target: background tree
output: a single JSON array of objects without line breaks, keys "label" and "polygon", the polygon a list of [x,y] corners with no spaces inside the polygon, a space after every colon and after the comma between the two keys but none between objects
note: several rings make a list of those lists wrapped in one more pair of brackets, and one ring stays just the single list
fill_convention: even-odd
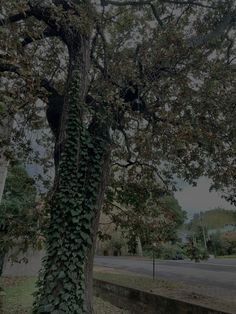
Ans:
[{"label": "background tree", "polygon": [[[25,253],[30,247],[39,248],[45,240],[43,233],[42,227],[45,222],[44,213],[41,207],[36,204],[36,190],[34,186],[33,181],[21,165],[16,163],[12,165],[11,164],[9,169],[3,196],[2,202],[0,206],[0,238],[1,260],[0,268],[1,274],[5,255],[8,254],[8,258],[14,261],[18,259],[20,253]],[[24,255],[21,254],[22,259]]]},{"label": "background tree", "polygon": [[200,262],[200,260],[207,260],[209,257],[209,255],[205,247],[200,245],[199,243],[195,242],[193,242],[190,238],[188,242],[188,243],[183,246],[184,251],[186,256],[192,260],[193,260],[196,262]]},{"label": "background tree", "polygon": [[[1,69],[7,77],[4,92],[13,98],[13,105],[21,99],[29,99],[30,106],[14,107],[15,112],[31,113],[26,121],[34,121],[38,111],[36,99],[40,98],[48,103],[48,122],[54,134],[55,146],[54,156],[55,164],[55,180],[49,204],[51,220],[47,238],[47,253],[34,307],[34,313],[60,311],[67,313],[91,312],[91,273],[94,248],[88,250],[96,236],[97,227],[111,159],[113,166],[120,166],[135,170],[135,166],[150,169],[168,186],[175,187],[174,174],[193,184],[200,175],[207,175],[213,179],[213,188],[224,189],[227,199],[235,202],[235,146],[234,89],[235,79],[233,63],[234,44],[235,10],[234,1],[187,2],[181,1],[141,2],[122,2],[104,1],[99,3],[58,0],[40,2],[35,0],[18,2],[13,0],[2,4],[1,33],[4,44],[1,60]],[[84,302],[84,274],[86,278],[86,302]],[[85,268],[86,255],[88,261]]]},{"label": "background tree", "polygon": [[107,192],[107,196],[105,200],[104,212],[108,215],[116,227],[121,229],[128,240],[129,251],[133,254],[137,254],[137,249],[138,241],[141,241],[141,245],[147,248],[154,245],[159,245],[167,241],[173,241],[177,239],[176,231],[183,223],[186,217],[186,213],[181,208],[174,196],[159,182],[155,182],[150,173],[146,172],[146,177],[143,172],[141,178],[135,178],[135,176],[127,177],[127,175],[120,175],[120,179],[114,179],[110,185]]},{"label": "background tree", "polygon": [[235,225],[236,223],[236,212],[233,210],[229,210],[222,208],[215,208],[206,211],[199,214],[194,215],[193,219],[189,222],[188,227],[191,230],[202,223],[208,228],[206,229],[220,229],[224,228],[225,225],[231,225],[229,224]]}]

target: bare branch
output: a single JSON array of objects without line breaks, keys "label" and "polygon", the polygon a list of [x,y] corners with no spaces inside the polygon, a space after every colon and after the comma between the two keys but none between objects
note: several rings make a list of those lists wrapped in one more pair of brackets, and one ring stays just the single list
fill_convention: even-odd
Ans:
[{"label": "bare branch", "polygon": [[6,18],[0,18],[0,25],[6,25],[12,23],[21,21],[26,19],[31,16],[32,16],[32,11],[30,10],[26,10],[26,11],[10,16]]},{"label": "bare branch", "polygon": [[104,6],[106,6],[110,4],[110,5],[121,6],[129,6],[127,5],[135,6],[150,5],[153,1],[154,0],[150,0],[144,1],[146,0],[136,1],[124,1],[120,2],[122,1],[108,0],[102,0],[101,3]]},{"label": "bare branch", "polygon": [[15,74],[20,75],[20,70],[19,66],[14,65],[9,63],[0,61],[0,72],[8,72],[17,73]]},{"label": "bare branch", "polygon": [[164,185],[165,186],[167,190],[169,190],[168,188],[168,184],[165,179],[164,179],[160,173],[159,169],[156,166],[148,164],[149,163],[141,162],[137,162],[137,164],[139,164],[141,166],[147,167],[153,169],[153,170]]},{"label": "bare branch", "polygon": [[105,35],[100,25],[97,25],[97,31],[100,36],[102,40],[103,45],[104,57],[104,66],[103,70],[104,69],[103,73],[105,78],[107,77],[108,70],[107,49],[107,44],[106,40]]},{"label": "bare branch", "polygon": [[[127,6],[129,5],[134,6],[153,5],[154,0],[149,0],[132,1],[134,0],[126,1],[107,0],[103,0],[101,1],[103,6],[109,5],[120,6]],[[178,5],[191,5],[198,6],[213,9],[217,7],[213,6],[204,4],[198,1],[194,1],[190,0],[186,1],[170,0],[160,0],[161,3],[168,3]],[[155,16],[155,10],[153,13],[154,13]]]},{"label": "bare branch", "polygon": [[134,163],[131,161],[132,155],[130,147],[129,139],[126,133],[122,127],[119,127],[119,129],[123,135],[125,140],[125,144],[127,149],[128,154],[128,158],[127,162],[130,163]]},{"label": "bare branch", "polygon": [[157,10],[154,4],[151,3],[150,6],[152,10],[154,16],[160,26],[163,27],[164,25],[159,15],[158,14]]},{"label": "bare branch", "polygon": [[114,202],[111,202],[106,199],[106,203],[107,203],[117,208],[122,211],[126,216],[127,214],[126,210],[122,208],[118,205],[113,203]]},{"label": "bare branch", "polygon": [[189,0],[185,1],[171,0],[160,0],[161,3],[168,3],[178,5],[192,5],[206,8],[210,8],[213,9],[217,7],[214,6],[201,3],[203,2]]},{"label": "bare branch", "polygon": [[227,59],[227,63],[228,65],[232,63],[231,62],[234,60],[234,56],[231,60],[231,50],[233,47],[234,42],[232,38],[231,40],[227,35],[227,39],[229,43],[229,44],[227,48],[226,55]]},{"label": "bare branch", "polygon": [[75,7],[71,5],[71,3],[66,0],[54,0],[52,1],[54,5],[58,6],[62,6],[64,10],[68,10],[73,8]]}]

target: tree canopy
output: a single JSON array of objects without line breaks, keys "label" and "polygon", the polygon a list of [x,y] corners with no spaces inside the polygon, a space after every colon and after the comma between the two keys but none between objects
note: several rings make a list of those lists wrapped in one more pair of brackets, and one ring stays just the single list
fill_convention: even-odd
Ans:
[{"label": "tree canopy", "polygon": [[[83,34],[90,33],[90,63],[86,106],[87,116],[98,114],[109,117],[113,131],[113,139],[116,144],[113,155],[128,161],[127,167],[138,164],[155,168],[168,181],[174,172],[191,182],[204,173],[214,180],[214,188],[225,189],[229,200],[234,201],[235,155],[235,101],[234,33],[235,21],[235,9],[233,1],[220,2],[216,1],[203,2],[175,1],[119,2],[105,1],[100,4],[87,3],[79,4],[73,1],[53,1],[49,4],[32,1],[9,1],[2,6],[1,34],[4,44],[1,55],[1,70],[6,77],[4,94],[7,104],[5,110],[29,116],[23,124],[40,124],[41,120],[35,100],[39,98],[57,107],[57,111],[49,106],[48,114],[53,112],[51,122],[53,130],[60,119],[60,104],[66,82],[66,73],[73,43],[68,32],[73,32],[73,27]],[[131,104],[125,100],[131,94],[137,97]]]}]

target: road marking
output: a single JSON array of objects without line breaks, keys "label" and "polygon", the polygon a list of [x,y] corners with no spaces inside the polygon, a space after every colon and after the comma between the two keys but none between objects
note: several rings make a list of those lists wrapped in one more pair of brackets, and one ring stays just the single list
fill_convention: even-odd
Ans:
[{"label": "road marking", "polygon": [[[227,267],[231,267],[236,268],[236,265],[229,264],[222,264],[214,263],[204,262],[196,263],[188,261],[182,261],[184,260],[179,261],[173,260],[162,260],[156,259],[156,263],[167,265],[164,263],[176,263],[181,265],[182,264],[199,265],[219,266]],[[117,261],[130,261],[134,260],[136,262],[151,262],[152,264],[152,260],[142,259],[134,259],[118,258],[118,259],[112,256],[107,257],[106,258],[114,259]],[[99,260],[99,258],[103,259],[103,257],[97,257],[94,259],[98,258]]]}]

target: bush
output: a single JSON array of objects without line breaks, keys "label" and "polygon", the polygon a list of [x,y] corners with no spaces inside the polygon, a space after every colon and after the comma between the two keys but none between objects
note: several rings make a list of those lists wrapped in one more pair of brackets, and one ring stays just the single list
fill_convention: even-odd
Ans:
[{"label": "bush", "polygon": [[219,232],[215,234],[211,235],[210,241],[207,242],[209,242],[208,244],[209,252],[217,256],[224,255],[229,255],[234,254],[234,253],[236,249],[236,241],[234,237],[234,233],[236,236],[236,232],[235,231],[231,231],[233,232],[230,232],[222,234]]},{"label": "bush", "polygon": [[195,262],[199,262],[201,260],[207,260],[209,257],[209,255],[206,249],[199,244],[194,244],[194,243],[190,241],[189,243],[184,246],[184,251],[187,257],[191,259],[191,260],[195,260]]},{"label": "bush", "polygon": [[[176,244],[164,243],[166,244],[162,244],[157,248],[155,248],[155,257],[158,258],[168,260],[180,259],[184,259],[185,257],[183,250],[180,245]],[[144,254],[145,256],[152,257],[153,255],[153,250],[151,247],[144,249]]]}]

